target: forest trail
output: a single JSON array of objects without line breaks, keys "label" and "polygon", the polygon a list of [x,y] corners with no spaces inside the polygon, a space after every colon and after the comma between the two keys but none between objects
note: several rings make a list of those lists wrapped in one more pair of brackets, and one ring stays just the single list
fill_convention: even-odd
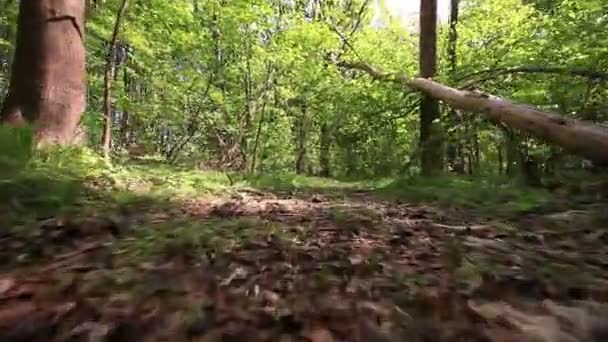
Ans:
[{"label": "forest trail", "polygon": [[97,217],[56,217],[41,221],[28,229],[2,233],[0,258],[6,266],[32,257],[39,262],[4,268],[0,275],[0,340],[6,341],[388,341],[603,341],[608,335],[604,303],[608,298],[608,236],[604,219],[584,210],[543,216],[535,215],[500,221],[476,217],[464,211],[380,200],[364,190],[338,194],[292,194],[243,189],[217,197],[194,198],[172,207],[142,205],[119,218]]},{"label": "forest trail", "polygon": [[176,341],[441,342],[448,341],[531,342],[608,341],[608,0],[341,0],[141,1],[26,0],[0,2],[0,341]]}]

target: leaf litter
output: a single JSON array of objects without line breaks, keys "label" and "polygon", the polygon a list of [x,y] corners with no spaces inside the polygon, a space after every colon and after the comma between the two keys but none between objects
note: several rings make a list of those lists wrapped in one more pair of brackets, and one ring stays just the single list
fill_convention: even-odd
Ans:
[{"label": "leaf litter", "polygon": [[[2,233],[0,258],[4,261],[0,281],[0,341],[309,341],[316,342],[339,341],[605,341],[608,335],[607,297],[608,291],[608,251],[606,247],[606,225],[591,212],[578,211],[514,219],[509,222],[484,220],[456,210],[382,201],[364,193],[336,198],[314,194],[301,198],[257,191],[245,191],[219,198],[205,198],[185,200],[180,210],[151,208],[117,220],[105,216],[49,218],[28,227],[21,227]],[[149,244],[156,249],[142,249]]]}]

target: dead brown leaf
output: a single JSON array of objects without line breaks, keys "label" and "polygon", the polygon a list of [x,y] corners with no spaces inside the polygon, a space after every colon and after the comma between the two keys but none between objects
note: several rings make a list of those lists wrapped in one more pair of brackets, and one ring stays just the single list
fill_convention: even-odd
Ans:
[{"label": "dead brown leaf", "polygon": [[316,327],[315,327],[303,333],[303,337],[307,339],[308,341],[313,342],[334,342],[334,339],[332,333],[328,330],[324,328]]}]

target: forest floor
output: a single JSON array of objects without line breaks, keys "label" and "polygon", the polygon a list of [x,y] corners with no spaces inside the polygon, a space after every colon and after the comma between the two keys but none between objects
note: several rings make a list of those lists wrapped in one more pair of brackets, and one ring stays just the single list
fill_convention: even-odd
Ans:
[{"label": "forest floor", "polygon": [[[210,191],[195,191],[183,196],[151,197],[155,182],[137,182],[123,187],[138,200],[121,201],[119,196],[99,193],[98,178],[86,177],[83,195],[68,205],[62,202],[32,216],[32,202],[4,183],[2,187],[4,223],[0,235],[0,341],[497,341],[605,341],[608,336],[608,218],[600,199],[577,205],[566,202],[521,210],[499,211],[510,202],[502,196],[512,190],[487,191],[497,201],[484,210],[451,204],[450,198],[436,198],[432,201],[413,201],[403,193],[442,190],[399,183],[401,196],[379,192],[371,187],[314,179],[302,186],[284,183],[274,187],[260,181],[219,186]],[[468,189],[445,186],[444,192],[456,202]],[[42,191],[30,177],[28,197]],[[526,202],[531,196],[522,194],[516,203]],[[15,212],[30,213],[24,221]],[[162,187],[175,180],[163,178]],[[184,177],[176,171],[174,177]]]}]

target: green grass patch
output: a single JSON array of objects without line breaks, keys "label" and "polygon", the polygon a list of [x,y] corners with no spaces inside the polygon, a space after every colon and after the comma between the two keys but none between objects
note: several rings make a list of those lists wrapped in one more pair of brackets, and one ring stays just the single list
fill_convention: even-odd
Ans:
[{"label": "green grass patch", "polygon": [[153,167],[138,165],[116,166],[113,177],[116,181],[116,188],[136,194],[146,194],[159,197],[183,197],[214,193],[220,193],[231,187],[230,181],[226,174],[222,172],[189,170],[181,169],[163,165],[158,165]]},{"label": "green grass patch", "polygon": [[398,179],[375,191],[380,195],[416,203],[430,203],[478,210],[484,212],[499,212],[512,213],[532,211],[547,204],[551,197],[549,193],[543,190],[518,185],[514,182],[495,178],[463,177],[449,177],[445,176],[436,178],[415,177]]},{"label": "green grass patch", "polygon": [[[0,173],[0,211],[3,217],[3,223],[22,222],[56,215],[64,209],[73,205],[86,195],[87,190],[84,184],[87,179],[95,178],[100,180],[109,177],[110,173],[104,161],[91,150],[79,148],[56,147],[38,150],[33,149],[33,134],[28,139],[22,129],[14,129],[12,139],[4,126],[0,131],[1,140],[8,144],[11,148],[6,147],[5,156],[1,163],[4,171]],[[9,152],[13,148],[17,148],[19,152]]]},{"label": "green grass patch", "polygon": [[325,193],[340,192],[352,190],[361,190],[369,188],[369,184],[365,182],[345,182],[330,178],[314,177],[300,175],[289,173],[280,173],[278,174],[252,175],[245,175],[237,178],[240,182],[256,188],[278,191],[291,191],[314,192]]},{"label": "green grass patch", "polygon": [[4,179],[9,178],[19,173],[25,168],[32,158],[34,153],[34,130],[30,127],[19,127],[17,128],[5,125],[0,125],[0,179]]},{"label": "green grass patch", "polygon": [[225,191],[231,184],[226,174],[219,172],[188,170],[180,169],[160,164],[155,165],[136,163],[125,165],[110,165],[96,152],[88,148],[72,147],[55,147],[38,150],[33,149],[33,133],[31,129],[17,129],[10,127],[0,126],[0,154],[0,210],[5,224],[16,223],[59,215],[67,211],[78,210],[89,206],[99,209],[110,209],[118,206],[137,205],[146,202],[164,202],[170,199]]},{"label": "green grass patch", "polygon": [[380,195],[395,197],[410,202],[425,202],[457,206],[494,212],[501,210],[509,212],[520,212],[532,210],[548,201],[548,194],[543,191],[519,186],[514,182],[488,178],[448,177],[429,178],[415,177],[398,179],[349,182],[326,178],[310,177],[289,173],[262,175],[227,174],[223,172],[203,171],[173,167],[157,162],[140,162],[126,160],[119,164],[110,165],[94,151],[84,148],[61,147],[39,150],[33,148],[34,137],[32,129],[0,126],[0,210],[7,221],[53,216],[67,210],[73,210],[75,206],[92,205],[97,208],[105,205],[112,207],[153,202],[161,202],[207,194],[220,194],[235,188],[246,186],[272,191],[284,191],[330,195],[342,195],[357,190],[372,191]]}]

